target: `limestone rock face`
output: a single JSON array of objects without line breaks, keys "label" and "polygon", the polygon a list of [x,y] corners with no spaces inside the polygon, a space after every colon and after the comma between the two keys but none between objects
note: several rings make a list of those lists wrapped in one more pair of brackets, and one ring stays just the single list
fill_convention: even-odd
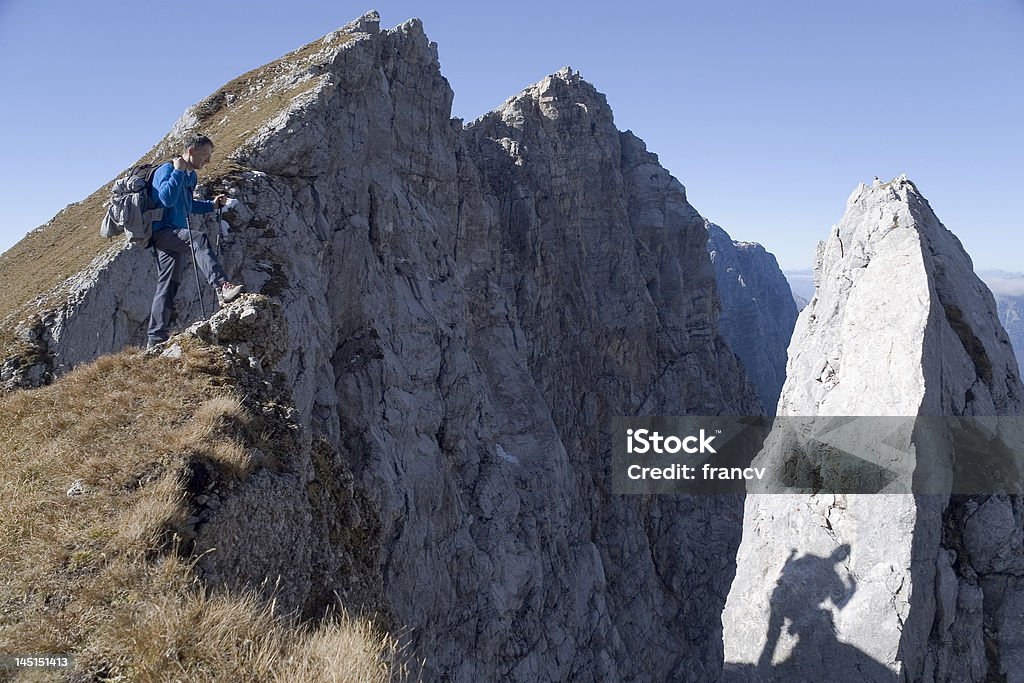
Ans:
[{"label": "limestone rock face", "polygon": [[[687,203],[684,189],[632,133],[619,133],[604,97],[569,69],[555,73],[467,127],[449,117],[453,93],[440,73],[435,49],[416,20],[383,32],[372,13],[190,108],[161,147],[166,152],[191,131],[211,126],[230,163],[202,189],[228,192],[242,203],[228,214],[222,261],[232,280],[279,302],[284,321],[279,341],[245,341],[246,330],[265,338],[260,315],[247,328],[245,308],[193,329],[199,337],[230,345],[245,357],[273,359],[290,386],[305,454],[290,478],[256,473],[249,494],[220,504],[220,519],[257,520],[275,539],[252,536],[249,556],[227,523],[196,532],[196,545],[231,549],[204,556],[202,570],[219,583],[257,581],[261,572],[282,574],[281,606],[309,612],[323,596],[322,578],[335,570],[307,530],[296,534],[286,562],[279,562],[287,527],[266,511],[280,498],[283,518],[312,524],[326,499],[358,500],[359,515],[374,520],[360,562],[377,574],[387,610],[406,631],[427,680],[706,680],[718,677],[723,657],[720,620],[739,539],[741,503],[738,499],[611,496],[611,418],[639,414],[759,414],[759,401],[717,328],[718,303],[702,217]],[[44,336],[57,372],[141,338],[154,282],[147,254],[113,248],[97,258]],[[186,282],[177,298],[181,322],[198,318],[196,293]],[[269,102],[280,105],[255,123],[244,118]],[[192,229],[219,229],[211,216]]]},{"label": "limestone rock face", "polygon": [[[987,675],[1021,681],[1022,581],[1021,500],[1007,495],[749,495],[744,515],[744,535],[737,559],[737,572],[723,617],[727,670],[737,680],[854,675],[860,680],[982,681]],[[786,382],[779,405],[779,416],[940,416],[1020,415],[1022,389],[1015,361],[990,293],[976,276],[959,240],[943,227],[913,184],[902,176],[889,183],[855,189],[843,218],[819,247],[815,267],[816,294],[800,315],[790,348]],[[941,457],[943,435],[915,430],[918,458]],[[771,436],[760,456],[769,467],[780,458]]]},{"label": "limestone rock face", "polygon": [[289,340],[284,315],[279,304],[265,296],[249,294],[243,294],[236,301],[215,313],[210,319],[198,322],[189,327],[189,332],[210,344],[225,346],[233,353],[245,357],[250,365],[271,367],[279,361],[289,349]]},{"label": "limestone rock face", "polygon": [[[846,213],[827,241],[819,243],[815,267],[816,296],[800,315],[787,368],[787,381],[778,413],[792,415],[849,415],[865,410],[864,396],[872,394],[874,403],[891,415],[978,415],[1017,414],[1020,405],[1019,378],[1006,333],[1000,324],[991,292],[972,272],[970,259],[954,235],[943,228],[919,193],[904,177],[879,187],[858,187],[850,197]],[[947,371],[940,383],[932,381],[925,396],[926,370],[930,363]],[[901,302],[910,294],[921,300],[921,306],[897,306],[888,302],[899,292]],[[866,339],[875,340],[868,346],[859,346]]]},{"label": "limestone rock face", "polygon": [[708,249],[714,269],[721,305],[720,328],[723,336],[744,365],[749,379],[757,388],[759,398],[767,413],[774,414],[785,378],[787,351],[799,311],[791,289],[774,256],[757,243],[733,241],[724,229],[708,221],[706,227],[708,234]]},{"label": "limestone rock face", "polygon": [[[614,497],[602,501],[592,493],[609,487],[609,471],[593,466],[595,455],[607,462],[612,415],[746,413],[760,411],[737,363],[716,330],[713,272],[705,253],[704,221],[686,201],[684,190],[633,135],[616,131],[604,97],[567,68],[535,85],[467,127],[460,155],[463,207],[459,215],[459,260],[466,264],[467,308],[473,322],[469,342],[475,361],[488,377],[489,413],[500,428],[496,444],[528,472],[539,465],[536,454],[547,453],[543,470],[527,476],[529,494],[517,494],[517,507],[547,519],[550,507],[569,553],[579,558],[571,570],[553,572],[549,606],[528,622],[542,644],[557,641],[572,622],[588,621],[594,594],[601,594],[596,633],[588,639],[599,677],[631,678],[653,666],[657,676],[688,680],[719,668],[720,605],[730,574],[738,501],[712,499],[639,501]],[[678,652],[659,662],[647,659],[651,641]],[[536,590],[549,582],[528,577],[523,589]],[[699,584],[704,591],[696,601],[686,587]],[[528,671],[541,671],[550,654],[533,663]],[[578,472],[562,481],[555,468]],[[544,675],[589,675],[568,669]],[[487,472],[470,455],[471,471]],[[529,424],[550,425],[538,436]],[[515,395],[535,397],[523,405]],[[715,551],[696,550],[707,542]],[[614,622],[633,625],[620,630]]]}]

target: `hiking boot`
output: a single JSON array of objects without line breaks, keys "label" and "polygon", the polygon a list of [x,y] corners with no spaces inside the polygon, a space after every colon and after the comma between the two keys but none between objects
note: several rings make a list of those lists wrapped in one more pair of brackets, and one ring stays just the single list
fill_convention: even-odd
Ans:
[{"label": "hiking boot", "polygon": [[147,339],[146,347],[146,351],[148,352],[164,344],[169,340],[166,339]]},{"label": "hiking boot", "polygon": [[222,305],[230,302],[237,298],[242,292],[244,288],[242,285],[235,285],[228,281],[224,281],[217,289],[217,294],[218,300]]}]

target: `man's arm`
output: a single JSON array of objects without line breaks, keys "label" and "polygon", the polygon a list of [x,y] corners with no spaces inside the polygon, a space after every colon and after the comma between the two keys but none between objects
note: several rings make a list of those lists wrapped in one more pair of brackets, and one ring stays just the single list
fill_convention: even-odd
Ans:
[{"label": "man's arm", "polygon": [[214,201],[193,199],[191,213],[196,214],[205,214],[214,211]]},{"label": "man's arm", "polygon": [[181,201],[187,185],[187,172],[171,167],[163,166],[153,175],[153,185],[156,190],[160,203],[167,207],[173,207]]},{"label": "man's arm", "polygon": [[224,208],[229,200],[228,196],[223,194],[218,194],[212,201],[206,200],[194,200],[192,213],[201,214]]}]

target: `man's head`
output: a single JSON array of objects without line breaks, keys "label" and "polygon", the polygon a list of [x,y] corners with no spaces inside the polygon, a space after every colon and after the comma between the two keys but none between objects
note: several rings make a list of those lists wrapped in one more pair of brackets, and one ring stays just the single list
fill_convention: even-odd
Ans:
[{"label": "man's head", "polygon": [[847,559],[850,555],[851,547],[849,543],[843,543],[834,550],[831,555],[831,560],[835,563],[841,562]]},{"label": "man's head", "polygon": [[182,156],[184,160],[190,164],[194,169],[198,170],[202,168],[210,161],[214,148],[213,142],[207,136],[197,133],[192,135],[186,140]]}]

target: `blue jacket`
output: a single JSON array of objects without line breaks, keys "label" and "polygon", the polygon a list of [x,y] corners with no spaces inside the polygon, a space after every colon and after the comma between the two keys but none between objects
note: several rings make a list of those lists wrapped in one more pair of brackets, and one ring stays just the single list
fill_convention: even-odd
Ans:
[{"label": "blue jacket", "polygon": [[188,213],[198,214],[211,213],[214,209],[214,202],[206,200],[193,200],[193,192],[197,183],[197,174],[193,171],[188,172],[175,169],[170,161],[159,167],[153,176],[151,197],[158,206],[164,207],[163,217],[153,224],[153,232],[166,228],[187,228],[186,217]]}]

